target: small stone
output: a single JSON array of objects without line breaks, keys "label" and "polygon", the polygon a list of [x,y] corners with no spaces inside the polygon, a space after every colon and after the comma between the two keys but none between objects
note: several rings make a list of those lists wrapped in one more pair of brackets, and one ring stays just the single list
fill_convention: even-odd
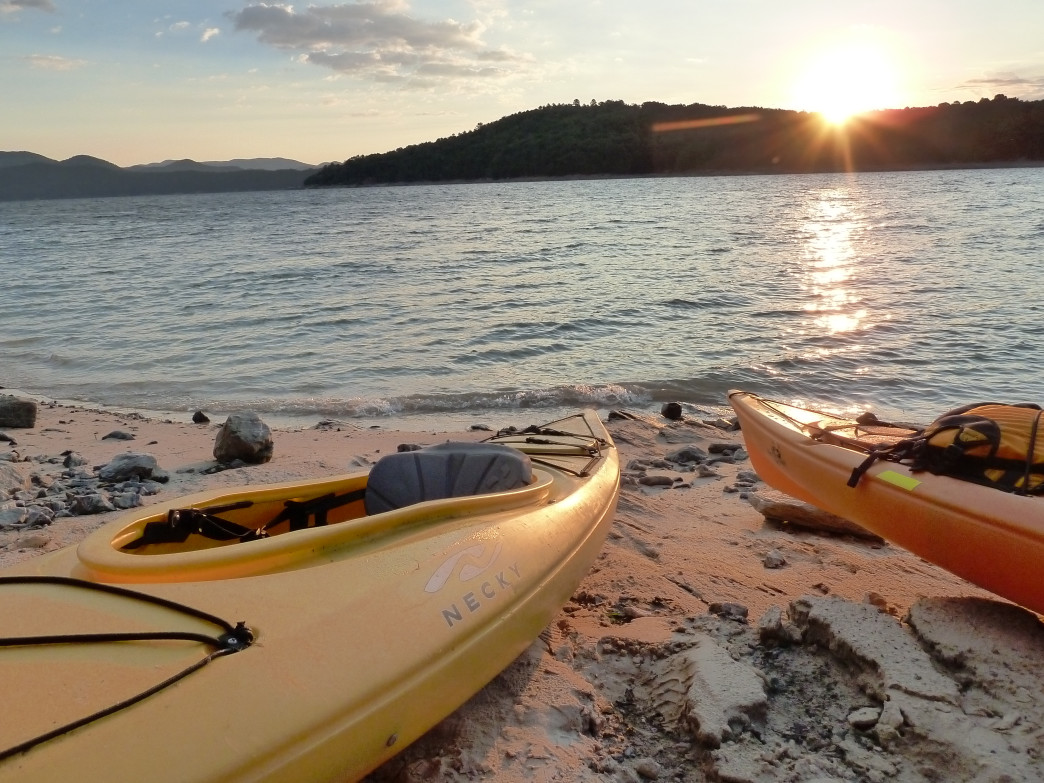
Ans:
[{"label": "small stone", "polygon": [[655,474],[653,475],[645,475],[641,476],[637,479],[639,483],[648,486],[673,486],[674,482],[674,478],[673,477],[660,474]]},{"label": "small stone", "polygon": [[789,645],[799,643],[803,637],[799,628],[784,619],[781,607],[775,606],[769,608],[759,621],[758,628],[759,638],[763,644],[773,642],[784,645]]},{"label": "small stone", "polygon": [[713,602],[708,606],[708,611],[725,619],[736,620],[744,622],[748,619],[749,610],[746,606],[738,603],[728,602]]},{"label": "small stone", "polygon": [[141,495],[134,492],[126,492],[112,496],[111,503],[118,509],[131,509],[142,505]]},{"label": "small stone", "polygon": [[54,516],[54,511],[49,508],[41,506],[28,506],[24,523],[26,527],[35,528],[47,526],[53,522]]},{"label": "small stone", "polygon": [[112,439],[115,440],[134,440],[136,436],[131,433],[121,430],[115,430],[102,437],[102,440]]},{"label": "small stone", "polygon": [[676,402],[668,402],[663,405],[661,409],[661,413],[664,417],[674,421],[682,419],[682,409],[680,404]]},{"label": "small stone", "polygon": [[201,410],[194,411],[192,418],[192,422],[197,424],[204,423],[209,423],[210,421],[209,417]]},{"label": "small stone", "polygon": [[115,506],[100,494],[88,494],[77,496],[74,500],[70,509],[74,514],[81,515],[89,515],[93,514],[104,513],[115,510]]},{"label": "small stone", "polygon": [[787,561],[779,551],[773,548],[763,559],[764,568],[775,569],[781,568],[786,565]]},{"label": "small stone", "polygon": [[70,452],[65,455],[62,465],[67,468],[78,467],[87,464],[87,459],[80,454],[75,452]]},{"label": "small stone", "polygon": [[643,758],[636,761],[634,765],[635,772],[642,778],[648,780],[655,780],[659,779],[662,773],[662,766],[652,758]]},{"label": "small stone", "polygon": [[708,453],[701,448],[695,445],[687,445],[665,456],[665,459],[673,463],[681,464],[700,463],[707,459]]},{"label": "small stone", "polygon": [[864,731],[873,728],[877,723],[881,714],[881,709],[873,707],[863,707],[852,712],[847,719],[848,723],[854,728]]}]

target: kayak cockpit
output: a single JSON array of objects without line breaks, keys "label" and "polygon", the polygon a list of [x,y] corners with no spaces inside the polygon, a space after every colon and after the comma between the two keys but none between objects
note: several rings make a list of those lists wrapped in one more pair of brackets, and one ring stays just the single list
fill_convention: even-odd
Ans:
[{"label": "kayak cockpit", "polygon": [[540,469],[534,470],[528,456],[513,448],[491,444],[445,444],[418,451],[392,454],[381,459],[370,472],[293,484],[245,487],[230,493],[207,493],[154,506],[145,514],[119,519],[95,532],[81,543],[77,552],[80,563],[100,578],[133,581],[181,581],[187,579],[226,578],[297,567],[331,552],[437,521],[546,503],[555,486],[555,477]]}]

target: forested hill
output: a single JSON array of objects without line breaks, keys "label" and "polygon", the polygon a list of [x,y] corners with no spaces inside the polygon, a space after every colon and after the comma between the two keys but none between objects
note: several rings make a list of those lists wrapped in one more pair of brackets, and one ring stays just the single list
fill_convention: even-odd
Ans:
[{"label": "forested hill", "polygon": [[1024,101],[999,95],[995,99],[875,112],[856,118],[840,128],[827,127],[818,115],[788,110],[652,103],[633,105],[615,101],[551,105],[515,114],[457,135],[384,153],[352,157],[343,163],[328,164],[304,181],[306,186],[356,185],[433,181],[646,174],[808,172],[892,169],[1044,161],[1044,101]]}]

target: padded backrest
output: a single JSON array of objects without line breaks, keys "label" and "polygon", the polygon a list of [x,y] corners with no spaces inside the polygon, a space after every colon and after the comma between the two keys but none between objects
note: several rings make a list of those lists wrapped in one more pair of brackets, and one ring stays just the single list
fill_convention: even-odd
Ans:
[{"label": "padded backrest", "polygon": [[420,450],[394,453],[381,458],[370,471],[365,494],[366,514],[376,514],[429,500],[459,497],[516,489],[531,483],[532,467],[529,456],[506,446],[482,443],[448,442]]}]

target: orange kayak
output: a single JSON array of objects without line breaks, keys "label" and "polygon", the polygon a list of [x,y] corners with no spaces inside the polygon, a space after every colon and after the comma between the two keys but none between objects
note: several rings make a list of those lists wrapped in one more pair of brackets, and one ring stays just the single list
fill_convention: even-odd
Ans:
[{"label": "orange kayak", "polygon": [[753,466],[761,478],[776,489],[864,527],[895,544],[983,588],[1038,613],[1044,613],[1044,498],[1016,495],[958,479],[912,470],[897,462],[880,461],[871,466],[854,487],[848,485],[853,471],[865,461],[868,447],[912,434],[910,430],[861,425],[850,419],[771,400],[744,391],[730,391],[729,401],[736,413]]}]

